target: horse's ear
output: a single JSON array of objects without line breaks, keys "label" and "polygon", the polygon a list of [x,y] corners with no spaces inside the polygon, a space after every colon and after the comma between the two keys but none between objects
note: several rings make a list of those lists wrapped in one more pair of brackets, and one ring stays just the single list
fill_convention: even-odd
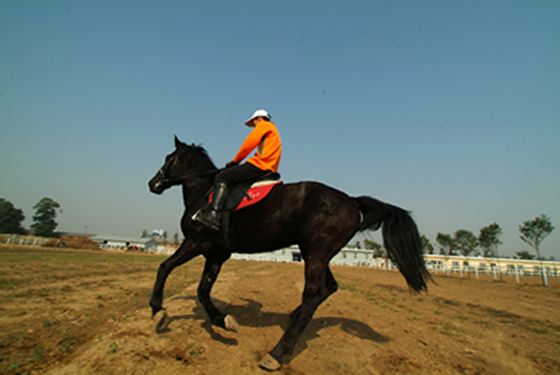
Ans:
[{"label": "horse's ear", "polygon": [[175,135],[174,139],[176,148],[178,148],[182,145],[184,144],[179,140],[177,136]]}]

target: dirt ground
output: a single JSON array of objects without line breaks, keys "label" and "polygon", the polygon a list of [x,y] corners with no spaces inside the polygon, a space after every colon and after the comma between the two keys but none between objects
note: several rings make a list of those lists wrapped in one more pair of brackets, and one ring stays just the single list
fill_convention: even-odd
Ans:
[{"label": "dirt ground", "polygon": [[[303,265],[229,260],[224,266],[212,293],[217,306],[235,316],[239,323],[239,333],[229,332],[210,325],[195,298],[197,284],[203,265],[203,259],[198,258],[174,271],[168,281],[164,305],[171,317],[168,332],[156,335],[151,321],[148,301],[158,265],[165,258],[138,254],[121,254],[79,250],[60,250],[0,245],[0,373],[13,374],[250,374],[266,373],[258,368],[258,360],[277,343],[286,327],[289,314],[299,303],[303,286]],[[552,279],[548,288],[540,286],[540,280],[525,278],[520,286],[512,280],[493,282],[491,278],[478,280],[454,277],[436,277],[427,294],[410,294],[402,276],[398,272],[364,268],[331,266],[341,289],[321,305],[292,355],[286,359],[281,374],[560,374],[560,281]]]}]

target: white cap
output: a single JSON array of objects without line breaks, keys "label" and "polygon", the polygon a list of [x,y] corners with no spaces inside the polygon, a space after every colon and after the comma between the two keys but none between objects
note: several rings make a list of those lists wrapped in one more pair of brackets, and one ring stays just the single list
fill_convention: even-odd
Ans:
[{"label": "white cap", "polygon": [[258,117],[262,117],[268,120],[272,119],[271,118],[270,114],[268,112],[263,109],[258,109],[260,110],[255,111],[253,115],[244,123],[247,125],[249,125],[252,120]]}]

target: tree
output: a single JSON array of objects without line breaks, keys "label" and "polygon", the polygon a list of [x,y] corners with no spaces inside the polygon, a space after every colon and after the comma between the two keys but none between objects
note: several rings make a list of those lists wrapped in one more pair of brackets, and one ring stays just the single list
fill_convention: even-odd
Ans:
[{"label": "tree", "polygon": [[502,233],[502,229],[496,222],[486,227],[480,229],[478,240],[479,244],[482,249],[484,257],[492,257],[497,259],[497,263],[498,265],[497,269],[499,273],[501,282],[503,278],[499,261],[499,256],[497,248],[502,243],[499,239]]},{"label": "tree", "polygon": [[483,255],[486,257],[492,257],[499,258],[497,248],[502,243],[499,238],[502,233],[502,229],[496,222],[486,227],[480,229],[480,233],[478,239],[479,244],[483,251]]},{"label": "tree", "polygon": [[453,238],[448,234],[437,233],[436,240],[439,246],[440,254],[444,256],[445,260],[445,271],[448,276],[449,274],[449,268],[447,267],[447,263],[448,257],[454,255],[455,246],[455,242]]},{"label": "tree", "polygon": [[454,240],[451,236],[447,234],[437,233],[436,240],[439,246],[441,255],[453,255],[453,252],[455,248],[455,244]]},{"label": "tree", "polygon": [[531,260],[535,258],[535,255],[531,254],[527,251],[518,251],[520,252],[516,252],[516,254],[519,258],[520,259],[527,260]]},{"label": "tree", "polygon": [[542,259],[539,248],[543,240],[555,229],[552,225],[550,219],[545,215],[543,214],[539,217],[537,217],[533,220],[523,222],[523,225],[519,226],[519,230],[521,233],[520,239],[530,245],[534,249],[537,254],[538,259]]},{"label": "tree", "polygon": [[425,254],[433,254],[434,252],[434,248],[430,241],[425,235],[421,235],[422,247],[424,255]]},{"label": "tree", "polygon": [[477,255],[479,252],[475,250],[478,246],[478,240],[476,236],[470,231],[461,229],[455,232],[454,236],[454,240],[457,250],[464,256],[468,256],[473,253],[473,255]]},{"label": "tree", "polygon": [[34,224],[31,225],[31,228],[36,236],[46,237],[50,237],[54,231],[58,224],[54,219],[56,218],[56,209],[60,207],[60,204],[48,197],[44,197],[32,208],[37,211],[33,217]]},{"label": "tree", "polygon": [[520,239],[530,245],[535,251],[539,260],[541,261],[541,266],[543,282],[544,287],[548,285],[546,277],[546,273],[542,263],[543,258],[541,256],[539,248],[543,240],[555,229],[552,225],[550,219],[546,215],[542,214],[540,217],[536,217],[534,220],[530,220],[523,222],[523,225],[518,227],[521,233]]},{"label": "tree", "polygon": [[373,258],[382,257],[386,254],[385,253],[382,245],[372,240],[367,239],[363,239],[365,240],[363,241],[365,249],[372,250],[373,250]]},{"label": "tree", "polygon": [[25,218],[22,209],[16,209],[12,203],[0,197],[0,233],[21,234],[25,234],[25,229],[20,225]]}]

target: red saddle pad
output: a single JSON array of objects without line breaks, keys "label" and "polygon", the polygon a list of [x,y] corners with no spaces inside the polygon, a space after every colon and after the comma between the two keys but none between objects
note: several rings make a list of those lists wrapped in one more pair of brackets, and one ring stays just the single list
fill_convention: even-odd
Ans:
[{"label": "red saddle pad", "polygon": [[[245,195],[239,205],[232,211],[236,211],[249,206],[257,203],[266,197],[270,192],[275,185],[282,183],[282,181],[261,181],[263,182],[258,182],[251,186],[247,192],[246,197]],[[213,201],[212,200],[214,192],[212,192],[209,197],[209,201]]]}]

